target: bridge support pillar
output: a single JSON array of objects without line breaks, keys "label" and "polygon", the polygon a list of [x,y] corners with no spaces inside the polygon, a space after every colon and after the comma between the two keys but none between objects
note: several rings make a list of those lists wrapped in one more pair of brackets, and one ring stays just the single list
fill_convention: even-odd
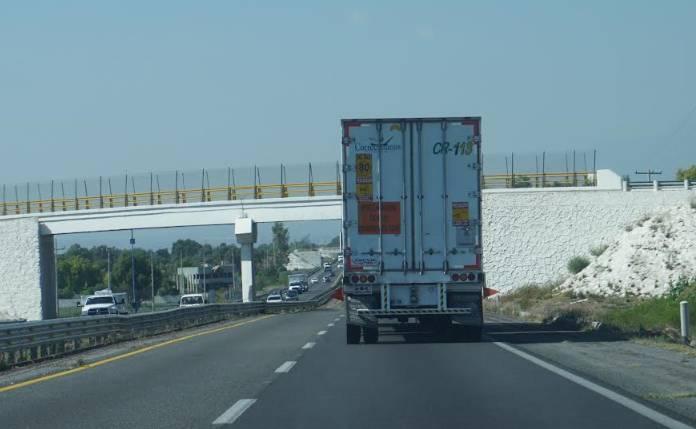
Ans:
[{"label": "bridge support pillar", "polygon": [[16,219],[0,219],[0,320],[7,319],[11,320],[22,319],[33,321],[37,320],[55,318],[57,313],[54,255],[54,240],[52,235],[40,236],[39,223],[36,218],[18,218]]},{"label": "bridge support pillar", "polygon": [[249,302],[254,301],[255,297],[254,282],[253,257],[253,246],[257,238],[257,230],[256,223],[250,218],[238,218],[235,223],[235,233],[237,241],[241,247],[241,266],[242,296],[243,302]]}]

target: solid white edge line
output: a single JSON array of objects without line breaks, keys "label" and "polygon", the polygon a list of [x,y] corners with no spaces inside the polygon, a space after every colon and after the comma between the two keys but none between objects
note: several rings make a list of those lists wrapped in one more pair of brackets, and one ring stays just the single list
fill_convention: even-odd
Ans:
[{"label": "solid white edge line", "polygon": [[323,330],[321,331],[320,331],[316,334],[319,335],[321,335],[319,336],[326,334],[327,331]]},{"label": "solid white edge line", "polygon": [[286,361],[275,370],[275,373],[288,373],[297,362],[295,361]]},{"label": "solid white edge line", "polygon": [[316,343],[312,342],[308,342],[301,348],[304,349],[310,349],[314,347]]},{"label": "solid white edge line", "polygon": [[333,321],[332,323],[328,323],[327,327],[328,326],[329,327],[333,327],[334,325]]},{"label": "solid white edge line", "polygon": [[256,402],[256,399],[240,399],[226,411],[216,419],[213,423],[213,425],[231,424],[238,418],[250,407]]},{"label": "solid white edge line", "polygon": [[497,346],[545,369],[617,403],[655,422],[671,429],[693,429],[693,427],[672,418],[650,408],[638,402],[569,372],[544,361],[507,344],[498,342],[492,342]]}]

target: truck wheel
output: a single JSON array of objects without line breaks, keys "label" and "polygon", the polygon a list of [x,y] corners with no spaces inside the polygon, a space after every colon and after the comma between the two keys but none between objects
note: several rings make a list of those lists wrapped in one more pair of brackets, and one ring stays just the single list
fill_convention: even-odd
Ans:
[{"label": "truck wheel", "polygon": [[469,341],[476,342],[480,342],[482,338],[482,326],[474,326],[470,327],[467,327],[466,332],[467,330],[467,336]]},{"label": "truck wheel", "polygon": [[378,329],[377,327],[371,328],[373,327],[364,327],[363,330],[363,337],[366,344],[374,344],[378,342],[378,335],[379,337]]},{"label": "truck wheel", "polygon": [[361,331],[360,327],[355,325],[347,324],[346,327],[346,338],[347,344],[358,344],[360,341]]}]

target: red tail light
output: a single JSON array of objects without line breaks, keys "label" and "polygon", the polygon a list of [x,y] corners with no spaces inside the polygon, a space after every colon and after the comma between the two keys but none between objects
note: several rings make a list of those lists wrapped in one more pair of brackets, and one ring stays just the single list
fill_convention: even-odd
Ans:
[{"label": "red tail light", "polygon": [[458,273],[454,273],[450,275],[452,276],[451,277],[452,281],[459,281],[460,277]]},{"label": "red tail light", "polygon": [[365,275],[361,275],[359,279],[361,283],[365,283],[367,280],[367,276]]},{"label": "red tail light", "polygon": [[374,275],[369,275],[367,279],[368,281],[368,282],[372,283],[375,282],[376,279]]},{"label": "red tail light", "polygon": [[356,275],[352,275],[351,277],[351,281],[353,284],[358,283],[359,279],[360,278]]},{"label": "red tail light", "polygon": [[476,277],[474,273],[469,273],[468,278],[469,281],[474,281]]}]

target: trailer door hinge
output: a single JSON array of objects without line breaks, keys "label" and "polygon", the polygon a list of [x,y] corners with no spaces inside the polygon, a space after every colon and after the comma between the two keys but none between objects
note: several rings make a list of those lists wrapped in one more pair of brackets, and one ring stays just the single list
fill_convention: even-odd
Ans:
[{"label": "trailer door hinge", "polygon": [[347,164],[343,164],[343,172],[346,173],[352,171],[352,167],[351,165],[346,163]]},{"label": "trailer door hinge", "polygon": [[349,146],[350,144],[354,142],[355,139],[353,137],[345,136],[342,140],[342,144],[345,146]]},{"label": "trailer door hinge", "polygon": [[467,167],[472,168],[470,169],[478,170],[482,167],[481,166],[479,163],[475,162],[473,163],[467,164]]}]

